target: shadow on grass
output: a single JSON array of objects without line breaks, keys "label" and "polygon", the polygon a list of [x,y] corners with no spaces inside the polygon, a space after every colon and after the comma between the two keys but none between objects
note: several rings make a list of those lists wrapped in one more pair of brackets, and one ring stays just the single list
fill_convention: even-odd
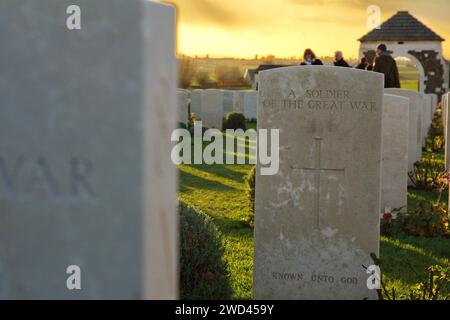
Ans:
[{"label": "shadow on grass", "polygon": [[223,236],[218,230],[213,221],[209,216],[195,208],[187,206],[181,202],[180,210],[180,295],[183,300],[205,300],[230,299],[233,295],[228,274],[227,264],[224,258],[225,249],[224,247]]},{"label": "shadow on grass", "polygon": [[249,169],[251,165],[246,164],[244,165],[240,165],[243,169],[242,171],[238,171],[231,169],[236,167],[236,165],[215,165],[207,166],[203,165],[193,166],[197,169],[207,173],[216,175],[225,179],[232,180],[237,183],[243,183]]},{"label": "shadow on grass", "polygon": [[[179,171],[179,175],[181,183],[180,184],[180,192],[188,192],[192,189],[200,189],[216,191],[231,191],[237,189],[230,186],[222,183],[218,181],[209,180],[203,177],[196,175],[183,171]],[[212,173],[209,170],[208,173]]]},{"label": "shadow on grass", "polygon": [[399,235],[388,238],[382,238],[381,245],[381,253],[380,257],[382,262],[381,267],[382,273],[391,281],[395,279],[398,286],[400,282],[403,287],[395,288],[400,292],[405,289],[405,286],[411,287],[420,281],[425,274],[425,269],[433,265],[449,266],[450,252],[450,240],[439,238],[428,239],[412,237],[405,235]]}]

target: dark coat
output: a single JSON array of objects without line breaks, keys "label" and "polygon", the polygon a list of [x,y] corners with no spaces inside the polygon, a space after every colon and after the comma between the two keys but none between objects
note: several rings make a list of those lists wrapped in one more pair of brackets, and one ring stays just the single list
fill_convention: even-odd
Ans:
[{"label": "dark coat", "polygon": [[361,63],[357,65],[356,68],[357,69],[362,70],[366,70],[369,65],[366,63],[365,64]]},{"label": "dark coat", "polygon": [[383,54],[375,58],[374,66],[373,71],[385,74],[385,88],[400,88],[400,78],[398,68],[396,62],[393,57],[388,54]]},{"label": "dark coat", "polygon": [[[316,59],[312,65],[323,65],[322,61],[320,59]],[[301,65],[303,66],[307,65],[306,63],[302,62]]]},{"label": "dark coat", "polygon": [[342,60],[336,61],[334,62],[334,66],[339,67],[344,67],[349,68],[350,66],[344,59],[340,59]]}]

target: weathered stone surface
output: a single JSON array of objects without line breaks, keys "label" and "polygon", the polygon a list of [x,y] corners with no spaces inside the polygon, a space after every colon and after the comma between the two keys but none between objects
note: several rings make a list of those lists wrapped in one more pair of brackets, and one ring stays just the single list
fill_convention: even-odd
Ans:
[{"label": "weathered stone surface", "polygon": [[191,113],[195,114],[196,120],[201,120],[202,116],[202,114],[201,109],[202,111],[201,104],[201,95],[203,91],[198,89],[196,90],[191,91]]},{"label": "weathered stone surface", "polygon": [[179,89],[177,93],[178,97],[178,121],[186,125],[188,124],[189,109],[189,105],[190,93],[188,90],[183,90]]},{"label": "weathered stone surface", "polygon": [[258,165],[256,185],[254,299],[354,299],[375,298],[376,292],[368,290],[366,270],[361,265],[372,265],[370,254],[379,252],[379,218],[381,198],[381,165],[383,90],[384,84],[383,75],[351,69],[320,66],[304,66],[269,70],[260,73],[258,123],[258,129],[280,129],[280,170],[275,176],[261,176]]},{"label": "weathered stone surface", "polygon": [[384,93],[405,97],[410,100],[409,117],[410,121],[409,126],[409,133],[408,156],[408,170],[411,171],[414,169],[414,163],[420,159],[419,154],[421,154],[421,137],[421,124],[420,115],[421,105],[420,96],[418,92],[410,90],[398,89],[385,89]]},{"label": "weathered stone surface", "polygon": [[257,100],[258,96],[258,92],[256,91],[249,91],[245,93],[244,116],[245,114],[246,119],[251,120],[256,120],[257,118],[257,114],[258,102]]},{"label": "weathered stone surface", "polygon": [[428,136],[428,132],[431,126],[432,119],[432,115],[433,111],[432,110],[433,98],[431,95],[425,94],[423,95],[424,103],[424,109],[423,120],[424,120],[422,124],[423,132],[422,141],[423,147],[425,147]]},{"label": "weathered stone surface", "polygon": [[393,209],[399,209],[406,210],[407,200],[408,176],[408,153],[409,131],[409,112],[410,102],[408,98],[387,94],[385,93],[383,107],[383,152],[382,175],[382,214],[388,208]]},{"label": "weathered stone surface", "polygon": [[223,90],[223,115],[225,116],[229,113],[233,112],[234,106],[234,101],[235,91],[227,90]]},{"label": "weathered stone surface", "polygon": [[224,94],[223,90],[211,89],[201,91],[201,112],[202,116],[203,126],[209,128],[214,128],[222,130],[223,119],[224,115],[223,108],[223,104]]},{"label": "weathered stone surface", "polygon": [[245,97],[246,93],[245,91],[235,91],[234,93],[233,110],[234,112],[244,114]]},{"label": "weathered stone surface", "polygon": [[[174,52],[174,10],[168,6],[147,1],[97,0],[80,0],[74,2],[81,8],[82,29],[70,31],[66,28],[66,9],[75,1],[63,0],[2,0],[0,4],[0,41],[5,45],[0,50],[0,60],[6,62],[0,70],[0,299],[173,299],[177,297],[178,261],[177,254],[176,171],[170,160],[170,134],[175,127],[177,70]],[[70,275],[65,272],[71,264],[81,267],[81,290],[69,290],[65,284]]]},{"label": "weathered stone surface", "polygon": [[446,169],[449,170],[450,168],[450,140],[449,131],[450,133],[449,127],[450,119],[449,115],[449,111],[450,93],[448,93],[443,96],[442,105],[444,112],[444,118],[445,116],[444,122],[445,126],[444,127],[445,147],[445,159]]}]

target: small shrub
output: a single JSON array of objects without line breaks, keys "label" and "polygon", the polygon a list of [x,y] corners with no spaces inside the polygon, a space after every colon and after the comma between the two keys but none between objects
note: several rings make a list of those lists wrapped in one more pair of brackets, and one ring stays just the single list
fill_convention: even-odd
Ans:
[{"label": "small shrub", "polygon": [[237,130],[238,129],[246,130],[246,120],[244,115],[240,113],[236,113],[232,112],[234,113],[228,113],[225,118],[223,128],[224,130],[229,129]]},{"label": "small shrub", "polygon": [[441,203],[433,204],[429,207],[422,203],[419,203],[416,207],[414,211],[408,212],[400,215],[399,218],[403,230],[410,235],[428,238],[435,237],[450,237],[450,233],[448,229],[448,218],[446,209]]},{"label": "small shrub", "polygon": [[438,153],[442,151],[444,147],[444,141],[445,143],[443,128],[441,112],[437,112],[434,117],[430,128],[428,134],[426,150],[430,152]]},{"label": "small shrub", "polygon": [[410,235],[430,238],[431,237],[450,237],[449,223],[447,209],[445,205],[441,201],[442,196],[445,189],[448,189],[450,177],[448,173],[445,173],[440,175],[437,179],[436,185],[439,190],[439,196],[436,202],[430,204],[418,203],[415,210],[399,214],[399,221],[403,230]]},{"label": "small shrub", "polygon": [[[381,289],[377,291],[380,300],[388,300],[392,301],[397,300],[424,301],[435,301],[442,300],[446,301],[450,300],[450,294],[446,293],[450,291],[450,267],[443,267],[438,265],[434,265],[426,268],[423,276],[421,276],[414,270],[410,264],[408,264],[411,269],[411,272],[417,275],[417,284],[414,286],[407,292],[398,296],[398,292],[393,285],[386,285],[382,277],[381,282]],[[371,255],[375,265],[380,266],[382,261],[373,254]]]},{"label": "small shrub", "polygon": [[445,140],[443,136],[435,136],[432,140],[430,144],[431,153],[432,152],[437,153],[442,151],[444,148],[445,144]]},{"label": "small shrub", "polygon": [[246,188],[246,194],[248,199],[249,213],[247,217],[247,223],[252,227],[254,226],[254,222],[255,202],[255,183],[256,167],[253,167],[252,169],[245,178]]},{"label": "small shrub", "polygon": [[421,161],[414,164],[414,171],[409,173],[409,177],[415,189],[426,190],[432,190],[438,188],[439,184],[439,180],[442,175],[445,171],[445,165],[437,161],[434,155],[424,157]]},{"label": "small shrub", "polygon": [[417,284],[406,297],[409,300],[443,300],[447,301],[450,300],[450,294],[445,294],[443,290],[450,290],[450,268],[445,268],[439,265],[435,265],[426,269],[426,274],[422,281]]},{"label": "small shrub", "polygon": [[231,291],[228,282],[227,270],[225,262],[223,261],[224,249],[221,242],[221,235],[217,228],[209,216],[194,208],[182,203],[180,205],[180,277],[180,290],[182,299],[198,299],[202,300],[207,299],[229,299],[231,295]]},{"label": "small shrub", "polygon": [[385,212],[381,221],[380,228],[380,234],[383,236],[391,236],[394,234],[399,232],[399,226],[398,221],[394,219],[394,216],[396,216],[400,215],[403,209],[404,208],[398,208],[400,209],[395,209],[391,212]]}]

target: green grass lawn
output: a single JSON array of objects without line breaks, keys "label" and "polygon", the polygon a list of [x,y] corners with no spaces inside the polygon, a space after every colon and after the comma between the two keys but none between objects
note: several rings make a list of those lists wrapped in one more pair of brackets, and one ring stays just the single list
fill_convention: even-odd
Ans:
[{"label": "green grass lawn", "polygon": [[[244,178],[253,166],[247,165],[183,165],[179,167],[180,173],[180,189],[179,198],[184,201],[197,207],[214,218],[215,223],[222,233],[225,250],[225,259],[228,265],[228,271],[230,279],[230,285],[233,292],[231,299],[251,299],[252,293],[253,251],[254,247],[253,236],[253,230],[245,223],[247,214],[249,210],[245,190]],[[434,264],[449,265],[450,255],[450,240],[437,238],[433,239],[427,239],[404,236],[382,237],[381,242],[382,271],[386,280],[395,284],[400,293],[417,282],[417,278],[411,268],[420,273],[427,267]],[[409,190],[409,205],[412,209],[418,201],[431,201],[437,199],[437,193]]]},{"label": "green grass lawn", "polygon": [[412,67],[405,64],[399,63],[398,66],[400,75],[401,87],[401,88],[406,89],[418,91],[419,89],[419,80],[420,76],[419,71],[417,67]]},{"label": "green grass lawn", "polygon": [[401,80],[401,88],[404,89],[412,90],[417,91],[419,90],[419,84],[418,80]]}]

